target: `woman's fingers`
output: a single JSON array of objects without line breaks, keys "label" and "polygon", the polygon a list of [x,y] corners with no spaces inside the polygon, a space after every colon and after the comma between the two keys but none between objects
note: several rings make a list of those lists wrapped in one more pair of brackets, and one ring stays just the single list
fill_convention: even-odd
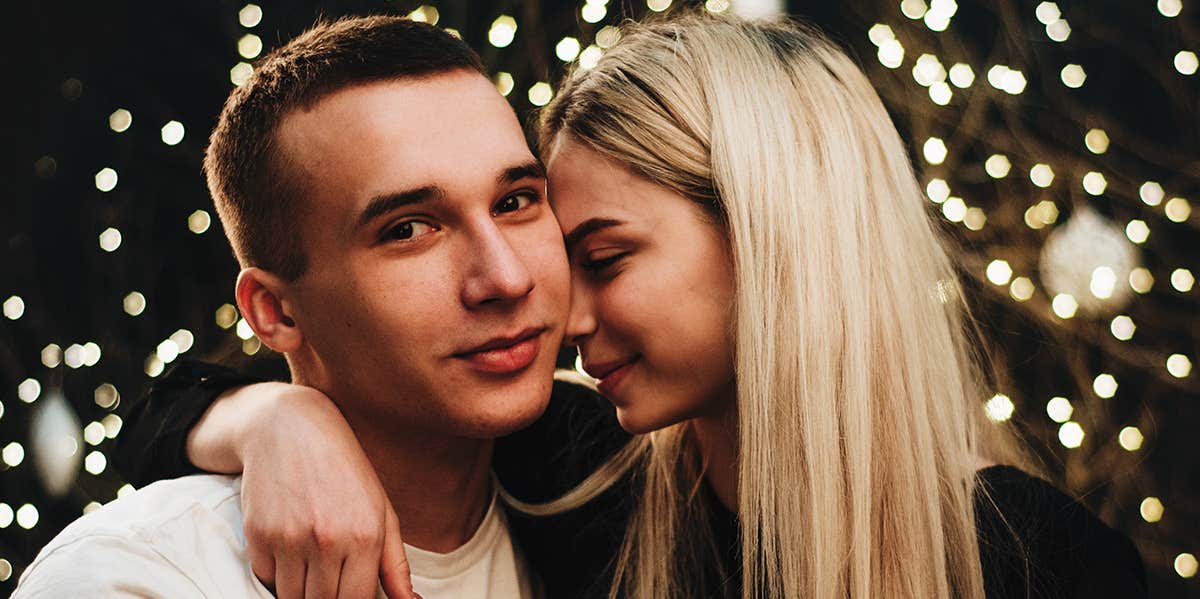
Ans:
[{"label": "woman's fingers", "polygon": [[378,564],[378,571],[379,579],[387,596],[391,599],[420,599],[413,591],[410,571],[402,540],[398,519],[390,503],[386,508],[382,556]]}]

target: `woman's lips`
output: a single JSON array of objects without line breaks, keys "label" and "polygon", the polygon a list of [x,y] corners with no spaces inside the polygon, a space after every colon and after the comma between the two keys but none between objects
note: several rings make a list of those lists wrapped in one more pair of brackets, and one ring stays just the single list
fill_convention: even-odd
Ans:
[{"label": "woman's lips", "polygon": [[540,348],[540,333],[518,341],[506,346],[455,355],[475,368],[485,372],[499,374],[507,374],[521,371],[530,365],[538,356]]},{"label": "woman's lips", "polygon": [[636,359],[625,364],[606,374],[597,384],[598,390],[603,394],[611,398],[622,381],[626,378],[636,363]]}]

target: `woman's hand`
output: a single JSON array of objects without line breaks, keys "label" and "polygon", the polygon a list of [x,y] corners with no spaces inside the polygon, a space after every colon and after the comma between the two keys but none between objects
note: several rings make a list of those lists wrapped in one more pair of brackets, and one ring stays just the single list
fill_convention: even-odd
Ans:
[{"label": "woman's hand", "polygon": [[316,389],[281,383],[262,383],[228,391],[210,408],[188,437],[188,455],[197,466],[208,470],[243,473],[241,506],[252,571],[282,599],[374,599],[379,583],[390,599],[408,599],[414,596],[396,515],[375,471],[350,428],[332,401]]}]

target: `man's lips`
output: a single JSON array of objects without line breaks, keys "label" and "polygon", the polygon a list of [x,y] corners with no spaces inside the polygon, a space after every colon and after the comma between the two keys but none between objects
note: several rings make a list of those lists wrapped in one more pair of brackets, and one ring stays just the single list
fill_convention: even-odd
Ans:
[{"label": "man's lips", "polygon": [[523,369],[530,365],[538,355],[540,347],[540,336],[547,329],[544,327],[529,327],[515,334],[497,337],[463,352],[456,353],[453,357],[465,360],[477,369],[492,373],[512,373]]}]

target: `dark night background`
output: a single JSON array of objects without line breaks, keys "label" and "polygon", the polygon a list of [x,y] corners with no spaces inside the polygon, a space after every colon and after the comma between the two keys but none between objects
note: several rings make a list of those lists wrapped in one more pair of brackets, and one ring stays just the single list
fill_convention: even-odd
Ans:
[{"label": "dark night background", "polygon": [[[1200,268],[1200,217],[1189,208],[1200,195],[1200,77],[1182,51],[1200,52],[1200,7],[1195,0],[1065,0],[1054,5],[1070,28],[1069,38],[1057,42],[1041,19],[1053,11],[1033,0],[963,0],[942,32],[926,24],[921,0],[789,1],[786,9],[818,24],[853,53],[876,85],[910,146],[920,181],[947,180],[952,199],[930,204],[954,240],[973,306],[1001,371],[998,426],[1016,426],[1050,478],[1136,542],[1147,564],[1153,597],[1200,597],[1194,557],[1200,550],[1200,372],[1190,368],[1200,356],[1200,293],[1189,281]],[[0,593],[10,593],[21,571],[44,544],[92,502],[107,503],[125,483],[110,457],[120,421],[113,418],[138,396],[180,345],[192,344],[187,356],[242,366],[265,361],[255,339],[244,340],[216,314],[231,298],[237,267],[216,219],[200,167],[203,149],[239,62],[238,40],[250,32],[260,37],[264,53],[302,31],[319,15],[408,14],[421,3],[408,1],[259,2],[262,20],[248,27],[238,22],[245,2],[11,2],[0,26],[4,86],[0,98],[0,249],[0,302],[0,447]],[[567,35],[589,47],[602,27],[648,13],[644,0],[610,0],[599,23],[581,17],[582,1],[435,1],[440,25],[458,30],[494,72],[510,73],[516,86],[508,97],[524,121],[532,106],[526,92],[536,81],[555,83],[567,67],[554,48]],[[36,414],[50,404],[70,406],[83,433],[74,458],[89,457],[71,470],[64,495],[48,494],[36,469],[40,448],[30,430]],[[1075,317],[1057,316],[1051,301],[1082,263],[1121,244],[1124,254],[1154,278],[1148,290],[1115,264],[1117,292],[1109,299],[1081,299]],[[971,66],[975,81],[940,106],[912,70],[922,54]],[[1071,449],[1045,407],[1053,396],[1067,397],[1084,438]],[[886,66],[868,32],[876,22],[887,24],[905,49],[899,69]],[[1026,84],[1014,95],[988,84],[988,71],[999,63],[1022,71]],[[488,43],[488,30],[501,14],[518,23],[515,40],[502,49]],[[1005,154],[1012,167],[1007,177],[990,176],[984,165],[991,154]],[[1037,162],[1052,166],[1055,180],[1046,187],[1031,184],[1030,169]],[[1064,85],[1063,67],[1080,64],[1087,78],[1079,89]],[[178,145],[165,145],[160,129],[173,120],[187,131]],[[955,200],[986,215],[986,225],[966,227]],[[201,234],[189,230],[189,218],[199,209],[211,215],[211,226]],[[1097,195],[1080,185],[1090,171],[1102,173],[1108,185]],[[107,166],[120,176],[112,191],[99,190],[96,175]],[[120,108],[133,114],[128,130],[114,131],[109,117]],[[131,316],[123,305],[134,290],[146,298],[144,311]],[[120,247],[105,252],[99,239],[108,228],[120,230]],[[1085,133],[1104,130],[1107,149],[1085,148]],[[930,159],[926,139],[944,139],[946,158]],[[1131,340],[1118,335],[1120,314],[1137,324]],[[1149,238],[1137,243],[1130,220],[1145,223]],[[1103,226],[1068,231],[1067,223],[1085,223],[1088,214]],[[1147,199],[1146,181],[1159,183],[1165,197]],[[1042,251],[1049,245],[1070,249],[1065,260]],[[1119,382],[1114,394],[1103,391],[1102,373]],[[669,10],[704,3],[675,0]]]}]

